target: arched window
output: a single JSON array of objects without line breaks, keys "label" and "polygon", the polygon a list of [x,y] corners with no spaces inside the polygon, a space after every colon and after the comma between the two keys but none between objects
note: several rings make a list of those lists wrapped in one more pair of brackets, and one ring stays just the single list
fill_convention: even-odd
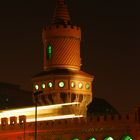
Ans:
[{"label": "arched window", "polygon": [[115,140],[110,136],[108,136],[103,139],[105,140]]},{"label": "arched window", "polygon": [[48,60],[52,58],[52,46],[50,45],[48,45],[47,50],[47,58]]},{"label": "arched window", "polygon": [[71,140],[80,140],[78,138],[74,138]]},{"label": "arched window", "polygon": [[92,137],[88,140],[97,140],[93,137]]},{"label": "arched window", "polygon": [[125,135],[120,139],[123,140],[133,140],[131,136],[127,135]]}]

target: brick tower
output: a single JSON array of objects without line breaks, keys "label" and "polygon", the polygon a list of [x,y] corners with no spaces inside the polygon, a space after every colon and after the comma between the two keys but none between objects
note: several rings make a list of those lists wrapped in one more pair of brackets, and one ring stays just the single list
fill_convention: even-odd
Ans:
[{"label": "brick tower", "polygon": [[80,46],[81,38],[81,31],[80,27],[73,25],[71,21],[65,0],[57,0],[56,8],[53,19],[51,25],[47,26],[43,29],[42,37],[44,48],[44,71],[40,73],[33,77],[33,92],[39,91],[43,91],[38,97],[38,105],[49,105],[67,103],[71,103],[78,102],[79,104],[69,106],[61,110],[61,113],[65,112],[72,113],[80,115],[86,115],[87,105],[91,102],[92,98],[92,84],[93,76],[90,75],[82,71],[81,70]]}]

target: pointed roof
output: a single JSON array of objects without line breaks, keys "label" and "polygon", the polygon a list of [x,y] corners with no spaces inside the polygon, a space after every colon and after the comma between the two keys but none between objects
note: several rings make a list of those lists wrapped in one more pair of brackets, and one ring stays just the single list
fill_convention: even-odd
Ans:
[{"label": "pointed roof", "polygon": [[55,24],[60,24],[64,25],[71,24],[71,20],[69,14],[65,0],[57,0],[57,3],[54,15],[52,23]]}]

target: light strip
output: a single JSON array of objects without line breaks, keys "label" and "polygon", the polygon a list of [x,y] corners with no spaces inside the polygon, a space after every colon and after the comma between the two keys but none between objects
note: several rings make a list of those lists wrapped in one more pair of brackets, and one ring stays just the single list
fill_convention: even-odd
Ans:
[{"label": "light strip", "polygon": [[[52,120],[65,119],[72,118],[83,117],[83,115],[77,115],[77,116],[74,114],[70,114],[72,115],[65,115],[57,116],[53,116],[47,117],[37,118],[37,121],[43,121]],[[30,122],[34,122],[35,120],[35,118],[31,119],[28,119],[25,121]]]},{"label": "light strip", "polygon": [[[38,105],[37,110],[47,109],[56,108],[64,106],[71,105],[79,104],[79,102],[75,102],[71,103],[67,103],[63,104],[51,105],[43,106],[39,106]],[[30,108],[16,109],[9,110],[3,111],[5,110],[0,111],[1,113],[0,114],[2,113],[6,113],[9,112],[7,113],[11,112],[14,113],[26,111],[32,111],[36,108],[34,107],[28,107]]]},{"label": "light strip", "polygon": [[[31,107],[27,108],[18,109],[8,110],[2,110],[0,114],[0,118],[5,117],[9,117],[14,116],[18,117],[20,115],[26,115],[32,112],[34,112],[31,114],[34,114],[35,108],[36,107]],[[79,104],[79,102],[75,102],[71,103],[67,103],[63,104],[52,105],[42,106],[38,106],[37,108],[38,112],[40,110],[55,109],[58,109],[63,107],[64,106],[72,105]]]},{"label": "light strip", "polygon": [[[45,117],[41,117],[37,118],[38,123],[40,121],[45,121],[54,120],[65,119],[74,118],[78,118],[83,117],[83,115],[79,115],[71,114],[70,115],[66,115],[56,116]],[[26,119],[26,122],[35,122],[35,118],[30,118],[32,119]],[[17,118],[17,123],[19,123],[19,118]],[[10,120],[8,120],[8,124],[10,124]],[[1,125],[1,121],[0,123]]]},{"label": "light strip", "polygon": [[[83,115],[79,115],[71,114],[70,115],[66,115],[56,116],[42,117],[38,117],[37,119],[38,123],[40,121],[45,121],[54,120],[65,119],[74,118],[78,118],[83,117]],[[28,119],[27,117],[26,122],[35,122],[35,118],[32,118]],[[19,123],[19,118],[17,118],[17,123]],[[8,120],[8,124],[10,124],[10,120]],[[0,123],[1,125],[1,121]]]}]

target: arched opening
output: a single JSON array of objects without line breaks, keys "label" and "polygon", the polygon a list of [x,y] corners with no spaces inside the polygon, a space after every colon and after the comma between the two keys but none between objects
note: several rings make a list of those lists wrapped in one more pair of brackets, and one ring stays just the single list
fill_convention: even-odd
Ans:
[{"label": "arched opening", "polygon": [[74,138],[71,140],[80,140],[78,138]]},{"label": "arched opening", "polygon": [[108,136],[103,139],[105,140],[115,140],[110,136]]},{"label": "arched opening", "polygon": [[120,139],[123,140],[133,140],[131,136],[127,135],[125,135]]},{"label": "arched opening", "polygon": [[97,140],[93,137],[92,137],[88,140]]}]

